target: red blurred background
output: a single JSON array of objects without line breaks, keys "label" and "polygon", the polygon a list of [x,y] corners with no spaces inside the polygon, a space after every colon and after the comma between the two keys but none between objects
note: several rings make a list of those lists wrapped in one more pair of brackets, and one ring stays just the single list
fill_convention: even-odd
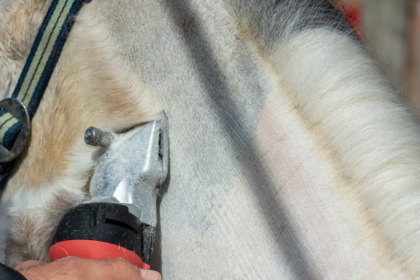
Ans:
[{"label": "red blurred background", "polygon": [[396,86],[403,94],[407,96],[416,107],[420,107],[420,0],[332,0],[343,12],[353,27],[371,51],[373,55],[380,59],[389,75],[394,78]]}]

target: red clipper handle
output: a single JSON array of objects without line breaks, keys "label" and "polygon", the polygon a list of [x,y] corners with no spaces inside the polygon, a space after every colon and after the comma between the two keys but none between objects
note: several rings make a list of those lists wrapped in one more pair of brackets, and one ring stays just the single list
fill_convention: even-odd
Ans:
[{"label": "red clipper handle", "polygon": [[122,258],[141,269],[150,269],[150,265],[143,263],[142,259],[138,255],[131,251],[117,245],[99,241],[87,240],[70,240],[66,241],[62,241],[51,246],[49,252],[49,257],[51,262],[63,258],[70,256],[73,256],[86,259],[99,259]]}]

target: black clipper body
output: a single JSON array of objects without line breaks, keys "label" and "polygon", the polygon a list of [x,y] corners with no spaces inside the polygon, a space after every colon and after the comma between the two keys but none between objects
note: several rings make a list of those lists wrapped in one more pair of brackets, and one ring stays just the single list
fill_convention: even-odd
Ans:
[{"label": "black clipper body", "polygon": [[150,262],[153,246],[153,240],[157,219],[156,201],[159,187],[166,179],[168,171],[168,149],[169,143],[167,118],[164,113],[160,121],[153,121],[122,134],[111,134],[92,127],[85,132],[85,143],[105,148],[100,155],[90,185],[90,192],[92,199],[86,203],[73,208],[64,216],[55,233],[50,251],[50,261],[69,256],[94,259],[123,257],[132,264],[144,269],[150,268]]}]

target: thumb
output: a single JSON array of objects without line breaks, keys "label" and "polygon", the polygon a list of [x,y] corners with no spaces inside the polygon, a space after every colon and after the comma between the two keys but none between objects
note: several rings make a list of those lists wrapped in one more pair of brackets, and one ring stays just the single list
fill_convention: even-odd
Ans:
[{"label": "thumb", "polygon": [[[82,259],[71,257],[62,259],[63,263],[68,262],[72,268],[77,269],[81,276],[85,276],[86,277],[80,277],[80,279],[121,280],[160,280],[161,278],[160,274],[157,271],[143,270],[131,264],[122,258],[112,259],[92,260]],[[58,264],[61,260],[54,262]],[[87,279],[86,276],[89,276]]]},{"label": "thumb", "polygon": [[27,279],[44,279],[67,280],[94,280],[98,279],[105,280],[162,280],[159,272],[142,270],[131,264],[122,258],[114,259],[106,259],[98,260],[82,259],[75,257],[67,257],[48,264],[40,265],[23,270],[22,273]]},{"label": "thumb", "polygon": [[161,280],[161,276],[159,272],[151,270],[148,270],[140,269],[140,273],[141,277],[145,280]]},{"label": "thumb", "polygon": [[30,260],[21,263],[15,267],[15,270],[19,271],[35,267],[46,264],[42,261]]},{"label": "thumb", "polygon": [[97,279],[111,279],[115,280],[119,279],[124,280],[132,279],[139,280],[161,280],[161,277],[159,273],[155,271],[139,269],[139,268],[131,264],[121,257],[116,259],[90,260],[82,260],[92,262],[86,266],[89,270],[89,272],[86,271],[87,274],[92,273],[92,278]]}]

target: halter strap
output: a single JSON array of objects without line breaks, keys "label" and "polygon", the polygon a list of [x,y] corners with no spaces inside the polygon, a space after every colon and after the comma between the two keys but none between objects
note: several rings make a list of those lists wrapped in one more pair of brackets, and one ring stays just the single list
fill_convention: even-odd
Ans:
[{"label": "halter strap", "polygon": [[36,111],[45,90],[51,77],[64,45],[75,20],[75,17],[85,2],[90,2],[90,0],[53,0],[43,21],[14,91],[11,98],[0,101],[0,187],[3,183],[5,175],[11,170],[12,162],[23,150],[29,138],[30,122]]}]

